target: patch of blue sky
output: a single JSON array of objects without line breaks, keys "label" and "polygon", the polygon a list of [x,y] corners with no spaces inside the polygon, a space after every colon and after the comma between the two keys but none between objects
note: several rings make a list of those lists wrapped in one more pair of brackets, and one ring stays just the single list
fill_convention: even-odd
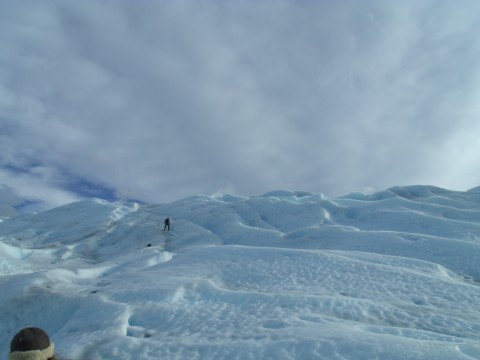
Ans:
[{"label": "patch of blue sky", "polygon": [[44,210],[44,203],[41,201],[27,200],[18,205],[14,206],[15,210],[19,213],[34,213],[39,212]]},{"label": "patch of blue sky", "polygon": [[20,174],[29,173],[32,168],[39,167],[43,165],[42,163],[36,160],[32,159],[27,159],[29,160],[25,160],[18,162],[20,163],[14,164],[10,163],[2,164],[2,167],[6,170],[14,174]]},{"label": "patch of blue sky", "polygon": [[70,177],[70,181],[66,183],[64,189],[75,194],[80,197],[85,198],[97,198],[105,200],[112,202],[119,200],[113,188],[89,181],[83,178],[76,177]]},{"label": "patch of blue sky", "polygon": [[103,185],[99,183],[95,183],[88,180],[84,178],[70,176],[70,181],[65,185],[64,190],[71,192],[80,197],[85,198],[97,198],[109,201],[109,202],[124,201],[135,202],[144,204],[144,202],[134,198],[119,198],[116,191],[111,187]]}]

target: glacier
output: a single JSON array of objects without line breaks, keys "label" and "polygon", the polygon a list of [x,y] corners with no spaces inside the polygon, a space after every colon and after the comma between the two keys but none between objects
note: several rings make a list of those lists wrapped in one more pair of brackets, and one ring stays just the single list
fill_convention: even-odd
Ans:
[{"label": "glacier", "polygon": [[[480,188],[460,191],[418,185],[396,187],[372,194],[354,193],[336,198],[300,191],[277,190],[258,196],[225,195],[220,197],[199,195],[164,204],[112,203],[98,199],[76,202],[36,214],[25,214],[0,220],[0,309],[1,314],[0,353],[6,356],[12,336],[24,326],[37,326],[46,330],[54,342],[59,357],[72,360],[129,359],[403,359],[480,359]],[[171,218],[171,231],[163,231],[163,219]]]}]

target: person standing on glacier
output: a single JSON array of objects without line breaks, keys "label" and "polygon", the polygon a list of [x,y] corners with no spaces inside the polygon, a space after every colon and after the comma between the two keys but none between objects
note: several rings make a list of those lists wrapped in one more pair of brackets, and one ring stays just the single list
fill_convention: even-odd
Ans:
[{"label": "person standing on glacier", "polygon": [[163,229],[165,232],[166,228],[169,232],[170,228],[170,220],[168,216],[164,221],[164,229]]}]

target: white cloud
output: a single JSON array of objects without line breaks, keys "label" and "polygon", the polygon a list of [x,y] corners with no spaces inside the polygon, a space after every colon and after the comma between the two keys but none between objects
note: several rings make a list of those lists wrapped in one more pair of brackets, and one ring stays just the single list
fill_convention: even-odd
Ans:
[{"label": "white cloud", "polygon": [[59,181],[61,176],[56,170],[38,167],[34,167],[27,173],[15,173],[4,169],[0,169],[0,203],[12,208],[17,207],[27,202],[32,204],[27,206],[26,210],[33,211],[40,211],[76,201],[82,200],[82,197],[61,188],[65,181]]},{"label": "white cloud", "polygon": [[[170,2],[130,1],[106,2],[6,2],[0,15],[0,165],[27,168],[33,164],[112,187],[120,198],[135,198],[150,202],[167,201],[198,193],[211,193],[229,183],[241,194],[256,194],[279,188],[297,189],[339,195],[367,187],[378,188],[418,182],[470,188],[480,183],[478,161],[455,162],[451,154],[464,158],[478,153],[477,145],[458,147],[458,140],[478,119],[478,83],[480,47],[476,39],[480,25],[478,2],[466,2],[461,8],[456,1],[389,2],[379,1],[307,2],[286,1],[264,2],[212,2]],[[29,171],[19,174],[3,172],[7,184],[17,189],[17,179],[34,184],[40,179]],[[72,198],[62,182],[43,182],[46,199],[52,191],[57,198]]]},{"label": "white cloud", "polygon": [[7,186],[0,184],[0,217],[10,217],[14,216],[18,214],[17,209],[16,211],[15,206],[19,205],[23,202],[21,198],[17,195],[13,189]]},{"label": "white cloud", "polygon": [[236,191],[233,185],[231,184],[224,184],[226,185],[216,190],[212,195],[212,197],[217,198],[221,197],[225,195],[235,195],[236,193]]}]

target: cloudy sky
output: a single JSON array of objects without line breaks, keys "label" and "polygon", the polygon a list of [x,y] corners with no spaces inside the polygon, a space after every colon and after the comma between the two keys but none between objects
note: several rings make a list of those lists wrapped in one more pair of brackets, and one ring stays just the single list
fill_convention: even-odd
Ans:
[{"label": "cloudy sky", "polygon": [[98,197],[113,200],[137,200],[148,203],[168,202],[196,194],[233,193],[252,196],[276,189],[302,190],[336,196],[356,191],[374,191],[397,185],[428,184],[461,191],[480,185],[480,3],[476,0],[269,0],[263,1],[241,0],[90,0],[82,1],[60,0],[0,0],[0,202],[4,208],[44,209],[85,198]]}]

